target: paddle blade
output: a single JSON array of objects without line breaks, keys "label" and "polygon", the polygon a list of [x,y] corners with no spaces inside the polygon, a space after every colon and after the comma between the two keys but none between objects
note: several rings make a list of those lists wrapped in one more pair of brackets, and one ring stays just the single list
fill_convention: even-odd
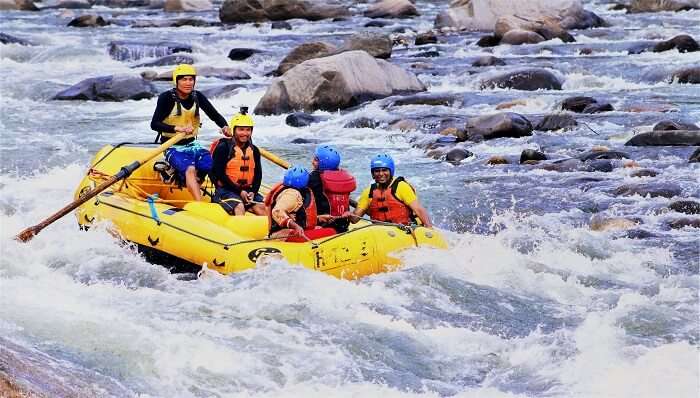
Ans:
[{"label": "paddle blade", "polygon": [[27,242],[33,238],[40,230],[36,226],[32,226],[27,228],[15,236],[15,240],[17,240],[21,242]]}]

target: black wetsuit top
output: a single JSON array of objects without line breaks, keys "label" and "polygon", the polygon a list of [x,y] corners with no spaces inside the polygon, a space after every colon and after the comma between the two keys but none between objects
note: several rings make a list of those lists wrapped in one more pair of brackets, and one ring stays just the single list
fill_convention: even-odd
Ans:
[{"label": "black wetsuit top", "polygon": [[[240,189],[230,179],[226,173],[226,166],[229,160],[229,155],[231,152],[229,145],[223,145],[223,143],[230,144],[230,139],[221,139],[214,151],[213,158],[213,164],[211,174],[215,182],[221,182],[226,190],[231,191],[240,195]],[[253,158],[255,165],[253,180],[250,190],[248,191],[257,194],[260,188],[262,179],[262,168],[261,155],[259,150],[256,146],[252,144]]]},{"label": "black wetsuit top", "polygon": [[[157,132],[175,133],[175,126],[167,124],[163,122],[170,114],[175,104],[175,98],[173,88],[160,94],[157,101],[157,105],[152,118],[151,125],[151,129]],[[196,93],[199,107],[205,114],[221,128],[228,126],[225,118],[221,115],[201,92],[194,90],[193,93]],[[194,99],[192,93],[185,99],[180,101],[181,105],[186,109],[191,109],[194,104]],[[195,140],[192,138],[179,141],[178,145],[182,145],[190,143]],[[160,136],[160,143],[167,141],[166,137]]]}]

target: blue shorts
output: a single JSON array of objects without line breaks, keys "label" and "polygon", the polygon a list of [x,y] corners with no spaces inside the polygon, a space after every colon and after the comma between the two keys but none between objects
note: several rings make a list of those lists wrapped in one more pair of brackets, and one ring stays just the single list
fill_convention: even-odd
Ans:
[{"label": "blue shorts", "polygon": [[[219,203],[229,214],[233,214],[235,209],[242,200],[240,194],[221,187],[217,187],[215,193],[214,197],[214,201]],[[260,193],[256,193],[253,200],[257,202],[262,202],[265,200]],[[250,203],[245,206],[245,210],[247,210],[255,205],[254,203]]]},{"label": "blue shorts", "polygon": [[184,181],[185,173],[189,166],[194,166],[200,175],[209,173],[211,171],[213,163],[210,152],[196,142],[186,145],[174,146],[166,150],[165,155],[166,160],[177,172]]}]

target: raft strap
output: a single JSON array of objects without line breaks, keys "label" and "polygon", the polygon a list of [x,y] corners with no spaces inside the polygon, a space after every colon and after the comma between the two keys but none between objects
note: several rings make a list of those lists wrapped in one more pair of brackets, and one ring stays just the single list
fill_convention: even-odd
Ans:
[{"label": "raft strap", "polygon": [[153,194],[155,195],[150,195],[147,199],[149,206],[151,214],[152,219],[154,219],[157,223],[159,226],[161,223],[157,211],[155,207],[155,202],[158,198],[158,194]]}]

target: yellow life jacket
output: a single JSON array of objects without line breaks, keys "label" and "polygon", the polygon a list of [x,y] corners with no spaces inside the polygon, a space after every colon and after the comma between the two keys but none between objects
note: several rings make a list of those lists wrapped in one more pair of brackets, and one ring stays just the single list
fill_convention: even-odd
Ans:
[{"label": "yellow life jacket", "polygon": [[[196,91],[192,92],[194,100],[194,105],[189,109],[184,108],[181,104],[180,100],[177,96],[176,92],[173,90],[173,95],[175,103],[169,115],[163,121],[163,123],[175,126],[183,126],[191,125],[193,128],[193,134],[196,138],[201,123],[200,121],[199,108]],[[168,132],[160,132],[161,135],[165,141],[175,135],[175,133]]]}]

